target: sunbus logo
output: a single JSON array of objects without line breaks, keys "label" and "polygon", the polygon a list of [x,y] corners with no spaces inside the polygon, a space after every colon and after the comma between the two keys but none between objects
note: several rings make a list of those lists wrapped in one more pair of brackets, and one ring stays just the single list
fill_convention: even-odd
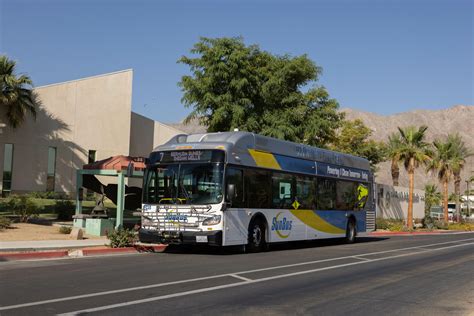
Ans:
[{"label": "sunbus logo", "polygon": [[271,230],[276,232],[277,235],[281,238],[286,238],[290,235],[292,227],[292,220],[289,220],[285,217],[284,217],[280,219],[281,213],[280,211],[272,220],[272,225]]}]

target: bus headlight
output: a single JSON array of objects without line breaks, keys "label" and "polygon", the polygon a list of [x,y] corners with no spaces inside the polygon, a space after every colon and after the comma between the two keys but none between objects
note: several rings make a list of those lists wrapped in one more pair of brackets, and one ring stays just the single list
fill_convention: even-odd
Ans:
[{"label": "bus headlight", "polygon": [[142,216],[141,221],[141,226],[151,226],[153,225],[153,221],[150,217],[144,216]]},{"label": "bus headlight", "polygon": [[220,223],[221,219],[221,215],[215,215],[206,219],[202,222],[202,225],[210,226],[212,225],[216,225]]}]

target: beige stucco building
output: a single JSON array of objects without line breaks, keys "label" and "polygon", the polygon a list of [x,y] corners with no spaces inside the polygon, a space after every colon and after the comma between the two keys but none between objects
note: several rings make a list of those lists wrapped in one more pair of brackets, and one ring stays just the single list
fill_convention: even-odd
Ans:
[{"label": "beige stucco building", "polygon": [[[35,88],[43,104],[37,115],[36,121],[29,117],[25,123],[15,130],[7,127],[0,128],[0,173],[3,177],[0,182],[0,190],[3,194],[11,192],[52,191],[69,193],[75,190],[75,171],[91,160],[97,161],[114,155],[147,156],[156,146],[165,142],[173,136],[183,132],[175,128],[150,119],[131,111],[133,70],[126,70],[117,72]],[[0,123],[5,122],[5,113],[0,113]]]},{"label": "beige stucco building", "polygon": [[[407,217],[409,189],[404,187],[381,184],[376,184],[376,197],[377,201],[376,206],[376,214],[378,218],[397,219],[406,219]],[[425,200],[424,201],[425,192],[424,190],[414,189],[413,196],[413,219],[419,219],[424,218]]]}]

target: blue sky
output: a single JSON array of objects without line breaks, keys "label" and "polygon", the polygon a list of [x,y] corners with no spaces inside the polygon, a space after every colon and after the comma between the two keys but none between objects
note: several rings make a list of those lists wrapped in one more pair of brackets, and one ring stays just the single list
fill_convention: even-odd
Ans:
[{"label": "blue sky", "polygon": [[176,83],[188,72],[187,66],[175,63],[181,55],[189,55],[189,50],[200,37],[243,36],[247,44],[259,44],[261,48],[276,54],[300,55],[305,53],[323,69],[323,74],[318,83],[324,85],[341,106],[384,114],[389,114],[416,109],[441,109],[457,104],[473,104],[473,53],[474,39],[473,22],[474,0],[415,0],[381,1],[369,0],[285,1],[192,1],[32,0],[0,0],[0,52],[18,61],[18,70],[29,74],[37,86],[80,78],[130,68],[134,68],[133,97],[133,111],[163,122],[177,122],[191,111],[182,106],[180,99],[182,94]]}]

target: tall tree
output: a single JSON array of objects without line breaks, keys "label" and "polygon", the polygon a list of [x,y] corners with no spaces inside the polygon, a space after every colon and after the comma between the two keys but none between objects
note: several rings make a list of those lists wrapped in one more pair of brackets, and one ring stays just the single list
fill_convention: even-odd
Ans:
[{"label": "tall tree", "polygon": [[435,184],[426,184],[425,187],[425,217],[429,216],[430,214],[431,207],[439,204],[441,201],[442,196],[437,187]]},{"label": "tall tree", "polygon": [[425,134],[428,126],[422,126],[418,128],[414,126],[410,126],[405,128],[398,128],[400,135],[400,144],[399,153],[400,161],[402,161],[409,175],[409,196],[407,218],[407,225],[409,229],[413,229],[413,203],[414,181],[414,174],[416,169],[422,164],[427,163],[430,159],[431,151],[430,153],[429,144],[425,142]]},{"label": "tall tree", "polygon": [[391,171],[392,181],[394,186],[399,186],[399,177],[400,171],[399,166],[401,159],[401,151],[400,153],[402,143],[400,133],[393,133],[389,136],[386,148],[386,152],[387,158],[391,159]]},{"label": "tall tree", "polygon": [[455,146],[451,138],[448,137],[445,141],[439,140],[435,140],[433,143],[435,149],[433,155],[432,159],[428,165],[428,170],[433,172],[437,172],[439,181],[443,184],[443,193],[444,219],[447,224],[448,220],[448,199],[449,201],[448,189],[449,181],[450,181],[457,163],[455,153]]},{"label": "tall tree", "polygon": [[262,50],[256,45],[245,45],[242,38],[201,38],[190,51],[195,57],[182,56],[177,62],[190,66],[191,75],[183,76],[179,84],[183,92],[182,102],[193,109],[187,120],[198,118],[202,124],[208,127],[208,131],[228,131],[236,128],[278,138],[324,147],[335,139],[335,130],[341,125],[344,115],[338,112],[338,102],[330,97],[324,87],[316,86],[311,87],[305,92],[301,89],[317,82],[322,70],[305,55],[294,57],[288,55],[278,56]]},{"label": "tall tree", "polygon": [[1,54],[0,59],[0,107],[4,108],[6,111],[7,124],[14,128],[18,127],[25,121],[27,113],[34,118],[36,118],[37,109],[41,104],[35,92],[32,90],[33,86],[32,80],[26,75],[17,75],[15,70],[16,62]]},{"label": "tall tree", "polygon": [[460,199],[459,201],[461,190],[461,173],[465,166],[467,158],[473,155],[473,153],[465,144],[461,136],[457,133],[452,135],[448,135],[448,142],[452,143],[453,157],[453,161],[452,168],[453,166],[454,186],[454,190],[456,206],[456,216],[459,222],[463,216],[461,216]]},{"label": "tall tree", "polygon": [[337,132],[335,140],[333,144],[329,148],[368,159],[371,165],[372,170],[375,171],[377,164],[385,160],[385,145],[381,142],[369,139],[372,134],[372,130],[365,125],[360,118],[352,121],[348,120],[343,121],[342,126]]}]

